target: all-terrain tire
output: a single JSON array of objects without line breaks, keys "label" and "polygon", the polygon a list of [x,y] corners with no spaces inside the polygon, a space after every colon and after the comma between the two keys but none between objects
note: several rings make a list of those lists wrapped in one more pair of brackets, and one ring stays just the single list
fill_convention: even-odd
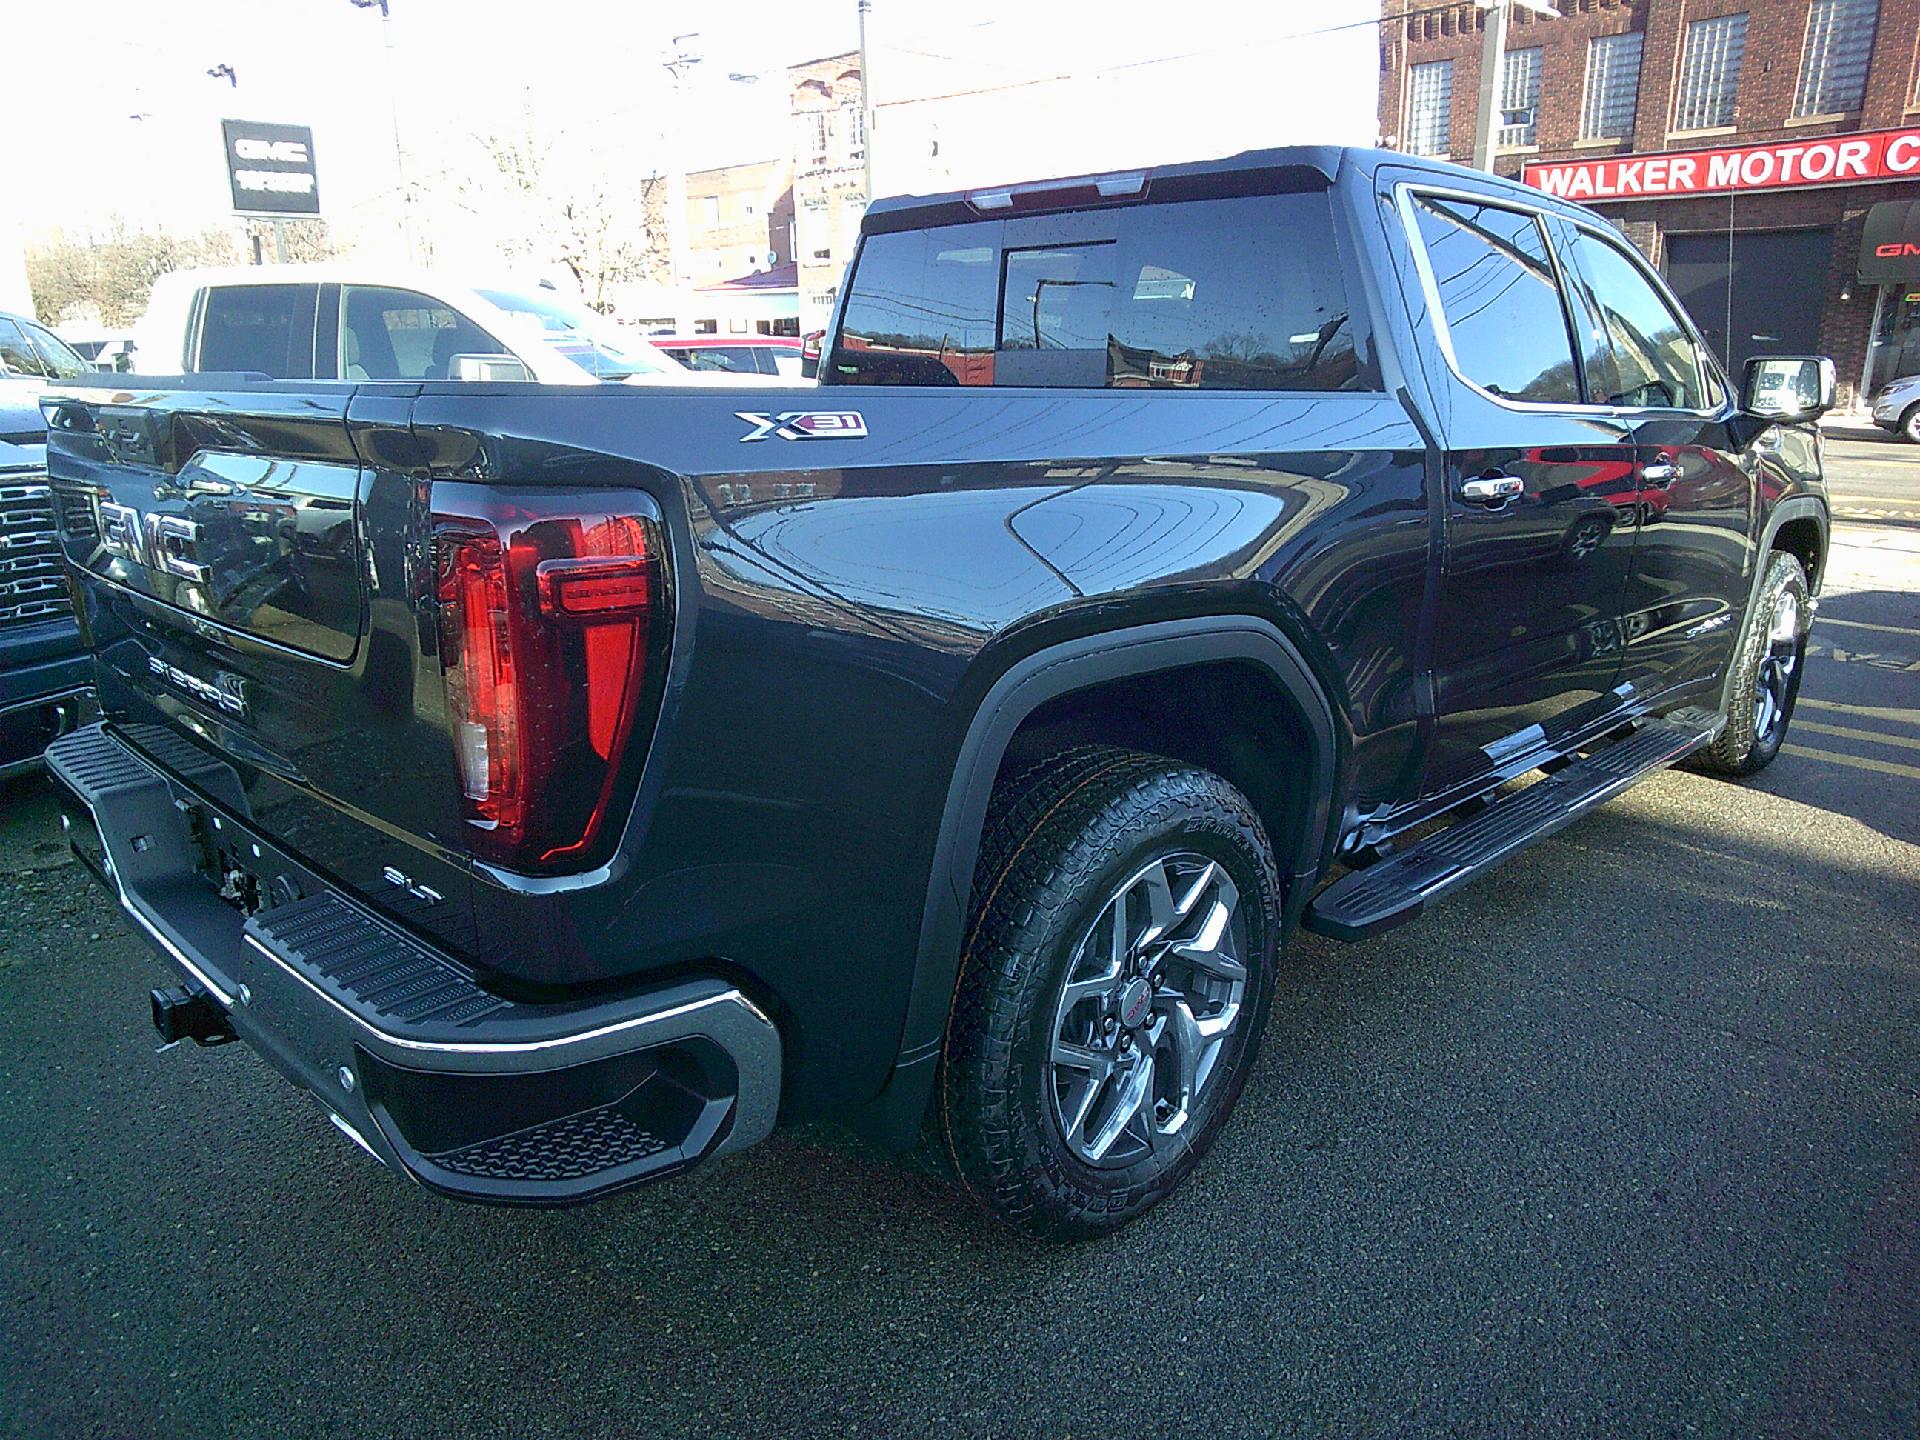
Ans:
[{"label": "all-terrain tire", "polygon": [[[1177,1187],[1214,1141],[1247,1077],[1270,1006],[1281,947],[1281,889],[1269,841],[1251,803],[1222,777],[1169,760],[1116,748],[1088,746],[1054,755],[1001,782],[991,807],[975,878],[974,904],[936,1089],[933,1124],[963,1188],[993,1215],[1032,1234],[1054,1240],[1090,1239],[1139,1217]],[[1086,955],[1094,923],[1115,915],[1108,903],[1131,876],[1164,864],[1216,863],[1237,892],[1237,930],[1246,974],[1237,1022],[1221,1043],[1176,1144],[1156,1144],[1137,1159],[1089,1163],[1072,1148],[1060,1110],[1055,1046],[1065,983]],[[1145,1030],[1134,1058],[1159,1059]],[[1118,901],[1123,933],[1128,900]]]},{"label": "all-terrain tire", "polygon": [[[1801,682],[1811,609],[1807,577],[1799,559],[1782,551],[1767,556],[1767,570],[1735,655],[1725,725],[1717,741],[1694,755],[1692,766],[1707,773],[1735,777],[1753,774],[1774,761],[1784,740]],[[1792,606],[1793,618],[1791,642],[1778,639],[1773,632],[1783,606]],[[1791,662],[1783,678],[1768,668]],[[1772,685],[1772,707],[1765,703],[1763,693]]]}]

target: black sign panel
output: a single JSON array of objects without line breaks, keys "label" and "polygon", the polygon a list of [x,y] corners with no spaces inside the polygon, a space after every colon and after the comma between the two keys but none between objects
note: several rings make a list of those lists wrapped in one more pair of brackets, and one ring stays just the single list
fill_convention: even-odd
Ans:
[{"label": "black sign panel", "polygon": [[1869,209],[1864,227],[1857,277],[1863,282],[1900,283],[1920,280],[1920,201],[1889,201],[1877,203]]},{"label": "black sign panel", "polygon": [[272,215],[318,215],[320,207],[311,127],[222,120],[222,127],[234,210],[245,213]]}]

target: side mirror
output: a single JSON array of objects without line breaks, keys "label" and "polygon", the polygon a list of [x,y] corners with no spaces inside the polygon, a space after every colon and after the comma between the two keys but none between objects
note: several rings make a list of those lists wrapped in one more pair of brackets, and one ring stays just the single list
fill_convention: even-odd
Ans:
[{"label": "side mirror", "polygon": [[461,381],[529,381],[533,378],[526,365],[518,358],[505,354],[456,354],[450,358],[449,369],[450,378]]},{"label": "side mirror", "polygon": [[1836,370],[1832,359],[1815,356],[1755,356],[1746,362],[1742,395],[1742,410],[1751,417],[1775,424],[1803,423],[1814,420],[1832,408],[1836,398]]}]

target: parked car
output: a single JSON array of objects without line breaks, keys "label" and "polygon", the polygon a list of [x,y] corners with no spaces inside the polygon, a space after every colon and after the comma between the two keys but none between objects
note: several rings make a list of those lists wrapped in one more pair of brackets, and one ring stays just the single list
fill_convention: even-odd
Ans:
[{"label": "parked car", "polygon": [[[675,1174],[799,1120],[837,1115],[895,1147],[928,1133],[985,1211],[1051,1238],[1102,1235],[1160,1203],[1208,1152],[1242,1090],[1271,1010],[1298,1003],[1283,947],[1296,924],[1344,941],[1385,931],[1667,764],[1748,776],[1782,752],[1830,530],[1815,420],[1833,400],[1833,364],[1817,356],[1756,359],[1734,387],[1664,282],[1603,218],[1529,186],[1397,153],[1308,146],[1124,174],[876,202],[865,211],[818,386],[739,395],[447,384],[335,387],[159,379],[137,396],[79,382],[51,397],[50,472],[108,721],[55,743],[74,847],[163,954],[172,982],[149,997],[163,1039],[248,1040],[370,1154],[445,1196],[562,1205]],[[1622,923],[1617,902],[1565,867],[1601,924]]]},{"label": "parked car", "polygon": [[489,283],[469,285],[430,273],[371,268],[347,261],[315,264],[182,270],[159,277],[135,336],[134,369],[145,374],[220,371],[254,372],[278,379],[409,380],[431,379],[530,380],[552,384],[637,383],[708,384],[649,345],[616,335],[615,328],[552,288]]},{"label": "parked car", "polygon": [[[33,409],[33,400],[52,381],[74,378],[92,371],[92,365],[44,326],[29,317],[0,311],[0,406]],[[37,445],[43,427],[37,423],[29,424]]]},{"label": "parked car", "polygon": [[1874,396],[1871,409],[1874,422],[1882,428],[1916,443],[1920,443],[1920,374],[1896,379],[1888,383]]},{"label": "parked car", "polygon": [[689,335],[666,335],[652,336],[652,343],[678,362],[693,370],[799,379],[806,375],[800,339],[759,335],[741,336],[709,334]]}]

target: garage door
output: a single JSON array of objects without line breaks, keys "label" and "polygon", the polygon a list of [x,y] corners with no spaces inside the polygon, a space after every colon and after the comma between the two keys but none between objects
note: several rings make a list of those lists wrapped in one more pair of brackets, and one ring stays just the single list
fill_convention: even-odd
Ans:
[{"label": "garage door", "polygon": [[[1734,233],[1730,265],[1727,233],[1671,234],[1666,237],[1666,278],[1736,379],[1749,355],[1771,353],[1819,354],[1818,337],[1822,297],[1833,252],[1834,230],[1829,228]],[[1729,298],[1731,294],[1731,333],[1729,337]]]}]

